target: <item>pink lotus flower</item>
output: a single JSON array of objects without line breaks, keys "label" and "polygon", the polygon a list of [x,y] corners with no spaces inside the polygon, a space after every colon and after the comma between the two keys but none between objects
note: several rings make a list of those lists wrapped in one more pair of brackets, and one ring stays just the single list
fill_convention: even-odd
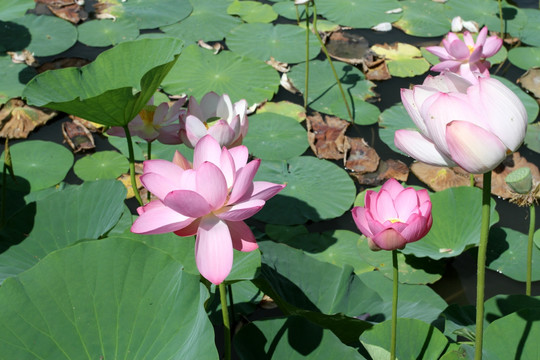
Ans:
[{"label": "pink lotus flower", "polygon": [[490,63],[486,59],[496,54],[501,48],[503,40],[495,36],[487,37],[488,30],[485,26],[479,33],[475,43],[472,36],[468,31],[464,32],[464,41],[460,40],[458,36],[454,33],[450,32],[443,41],[443,47],[439,46],[432,46],[425,49],[439,57],[440,63],[431,68],[432,71],[441,72],[446,70],[457,73],[469,80],[469,81],[474,82],[475,77],[472,73],[479,72],[485,76],[489,76]]},{"label": "pink lotus flower", "polygon": [[248,130],[247,107],[247,101],[241,100],[232,104],[229,96],[225,94],[221,96],[214,92],[210,92],[203,97],[199,105],[194,97],[190,97],[186,116],[180,118],[181,129],[179,135],[183,142],[189,147],[194,148],[198,141],[206,135],[210,135],[217,140],[220,146],[225,146],[229,148],[240,145]]},{"label": "pink lotus flower", "polygon": [[454,166],[458,165],[468,172],[476,174],[490,171],[500,164],[508,154],[517,150],[523,141],[527,126],[527,113],[519,98],[497,79],[479,77],[474,85],[455,73],[444,73],[434,77],[428,76],[422,85],[409,89],[401,89],[401,96],[404,106],[419,130],[396,130],[394,141],[398,148],[417,160],[433,165],[442,166]]},{"label": "pink lotus flower", "polygon": [[[148,103],[128,125],[131,136],[138,136],[147,141],[151,142],[157,139],[160,142],[166,144],[179,144],[182,142],[178,134],[181,126],[178,122],[179,118],[182,117],[186,110],[182,108],[187,99],[186,97],[181,98],[175,102],[170,106],[166,101],[157,106],[153,105],[153,96]],[[125,133],[123,127],[111,127],[106,133],[110,135],[125,137]]]},{"label": "pink lotus flower", "polygon": [[382,187],[378,193],[371,190],[366,191],[364,207],[356,207],[352,209],[353,218],[358,228],[368,239],[369,247],[373,250],[392,250],[404,248],[407,243],[414,242],[425,236],[431,228],[433,221],[431,211],[432,205],[427,190],[424,189],[417,191],[410,187],[404,188],[396,179],[389,179]]},{"label": "pink lotus flower", "polygon": [[132,226],[131,231],[135,233],[148,234],[156,234],[172,232],[180,236],[196,235],[195,256],[197,266],[202,276],[215,284],[221,283],[231,271],[233,260],[233,248],[242,251],[252,251],[258,247],[253,234],[249,228],[243,221],[258,212],[264,205],[266,201],[283,189],[284,185],[258,181],[252,182],[260,163],[259,158],[248,163],[248,149],[242,145],[231,149],[221,148],[216,140],[208,135],[200,140],[195,147],[193,165],[177,151],[172,162],[157,159],[145,161],[141,181],[146,188],[158,198],[138,209],[139,216]]}]

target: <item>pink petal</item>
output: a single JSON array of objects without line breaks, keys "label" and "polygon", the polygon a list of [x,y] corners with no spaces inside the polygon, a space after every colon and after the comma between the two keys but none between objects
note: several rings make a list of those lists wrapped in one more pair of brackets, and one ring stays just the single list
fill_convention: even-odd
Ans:
[{"label": "pink petal", "polygon": [[174,155],[173,158],[172,162],[176,165],[185,170],[193,168],[190,162],[177,150],[176,150]]},{"label": "pink petal", "polygon": [[175,234],[179,236],[185,237],[186,236],[191,236],[196,235],[201,221],[201,218],[196,218],[192,223],[185,227],[179,230],[174,231]]},{"label": "pink petal", "polygon": [[225,120],[219,120],[214,124],[212,125],[208,131],[208,134],[212,136],[213,138],[217,140],[220,146],[227,146],[234,140],[235,134],[234,130],[230,126]]},{"label": "pink petal", "polygon": [[233,248],[239,251],[245,252],[249,252],[254,250],[258,248],[255,237],[252,232],[250,228],[242,221],[225,221],[229,229],[232,240]]},{"label": "pink petal", "polygon": [[377,212],[379,217],[380,218],[376,219],[383,223],[386,220],[397,219],[398,215],[394,206],[394,202],[391,196],[388,192],[381,189],[378,194],[376,202]]},{"label": "pink petal", "polygon": [[474,48],[475,45],[474,40],[470,32],[469,31],[465,31],[463,35],[464,39],[464,46],[465,44],[467,48],[468,47]]},{"label": "pink petal", "polygon": [[169,193],[164,199],[163,203],[175,211],[188,217],[197,218],[208,214],[213,210],[204,197],[196,192],[189,190],[177,190]]},{"label": "pink petal", "polygon": [[264,205],[266,201],[257,199],[243,202],[232,206],[228,206],[223,208],[224,212],[216,212],[216,216],[222,220],[235,221],[239,221],[244,220],[256,214]]},{"label": "pink petal", "polygon": [[356,225],[361,232],[367,237],[372,237],[373,235],[371,231],[367,222],[366,215],[366,209],[363,207],[355,207],[351,210],[353,218],[353,219]]},{"label": "pink petal", "polygon": [[453,56],[456,59],[463,60],[468,58],[470,53],[469,49],[465,43],[464,43],[460,40],[454,40],[456,41],[452,41],[449,47],[449,54]]},{"label": "pink petal", "polygon": [[462,61],[452,60],[445,60],[433,66],[430,70],[436,72],[440,72],[447,71],[456,72],[459,68],[462,63],[460,62]]},{"label": "pink petal", "polygon": [[502,39],[496,36],[489,36],[491,37],[487,38],[485,43],[483,47],[483,54],[482,54],[484,58],[487,58],[495,55],[500,49],[502,47],[503,41]]},{"label": "pink petal", "polygon": [[164,200],[167,194],[175,190],[179,190],[181,188],[179,178],[172,178],[166,177],[156,173],[146,173],[141,176],[140,179],[145,188],[161,200]]},{"label": "pink petal", "polygon": [[206,161],[210,162],[219,167],[220,163],[221,153],[221,148],[218,142],[210,135],[206,135],[199,141],[195,147],[194,151],[193,160],[193,168],[197,169]]},{"label": "pink petal", "polygon": [[[428,191],[425,189],[421,189],[416,192],[418,197],[418,203],[421,205],[428,202],[431,203],[431,202]],[[422,214],[425,214],[423,211]]]},{"label": "pink petal", "polygon": [[251,195],[251,199],[261,199],[265,201],[271,198],[282,190],[287,185],[281,184],[277,184],[268,182],[260,181],[255,181],[253,184],[253,190]]},{"label": "pink petal", "polygon": [[448,124],[446,135],[448,145],[452,158],[460,167],[469,172],[475,174],[480,174],[492,170],[504,160],[506,156],[506,148],[499,138],[488,131],[469,122],[461,121],[454,121]]},{"label": "pink petal", "polygon": [[237,171],[236,178],[234,185],[229,198],[228,204],[233,204],[244,199],[250,196],[253,188],[253,179],[260,165],[260,159],[255,159],[239,170]]},{"label": "pink petal", "polygon": [[395,132],[394,142],[397,148],[398,148],[405,153],[419,161],[438,166],[455,166],[454,162],[437,148],[434,143],[416,131],[406,130],[402,129]]},{"label": "pink petal", "polygon": [[172,124],[170,125],[164,126],[159,129],[159,135],[157,138],[158,141],[163,144],[175,145],[176,144],[181,144],[182,142],[178,134],[180,130],[180,124]]},{"label": "pink petal", "polygon": [[216,111],[219,102],[221,98],[217,93],[213,92],[209,92],[203,96],[200,103],[200,107],[202,111],[202,117],[200,118],[203,122],[211,118],[217,116]]},{"label": "pink petal", "polygon": [[416,214],[411,217],[410,222],[406,225],[408,226],[401,231],[401,236],[406,239],[407,244],[408,243],[416,241],[422,238],[429,230],[427,227],[427,218]]},{"label": "pink petal", "polygon": [[169,106],[167,102],[162,102],[155,110],[154,115],[154,119],[153,123],[156,125],[162,125],[167,121],[166,116],[169,109]]},{"label": "pink petal", "polygon": [[125,137],[125,131],[123,127],[118,126],[114,126],[107,130],[106,134],[112,136]]},{"label": "pink petal", "polygon": [[438,46],[428,46],[430,47],[426,47],[426,50],[435,55],[441,60],[449,60],[454,58],[448,53],[444,47]]},{"label": "pink petal", "polygon": [[482,46],[485,44],[488,32],[488,29],[485,25],[480,31],[478,34],[476,41],[476,46]]},{"label": "pink petal", "polygon": [[414,90],[406,89],[401,89],[401,98],[404,106],[407,112],[415,124],[422,133],[426,134],[427,132],[424,120],[421,116],[419,110],[419,106],[423,103],[426,98],[434,94],[434,91],[421,86],[415,86]]},{"label": "pink petal", "polygon": [[409,217],[412,213],[418,212],[418,205],[419,207],[417,192],[412,188],[407,188],[400,193],[394,202],[396,211],[397,211],[398,217],[401,221],[405,222]]},{"label": "pink petal", "polygon": [[380,248],[386,250],[394,250],[403,248],[407,243],[406,239],[401,236],[397,231],[391,228],[389,228],[375,235],[371,240]]},{"label": "pink petal", "polygon": [[381,188],[381,190],[383,190],[389,193],[392,199],[396,199],[399,194],[404,191],[404,188],[396,179],[392,178],[388,180],[387,180]]},{"label": "pink petal", "polygon": [[235,166],[235,168],[237,171],[242,168],[246,165],[249,157],[249,152],[246,146],[241,145],[241,146],[234,147],[230,149],[229,150],[230,153],[234,160]]},{"label": "pink petal", "polygon": [[483,48],[480,44],[480,46],[477,46],[470,55],[469,59],[469,63],[473,64],[474,63],[475,63],[481,59],[483,50]]},{"label": "pink petal", "polygon": [[378,217],[375,217],[375,214],[371,211],[367,211],[365,215],[366,220],[369,230],[370,233],[375,235],[385,230],[388,226],[383,225],[383,223],[387,221],[385,220],[378,221],[382,218]]},{"label": "pink petal", "polygon": [[196,118],[203,119],[204,117],[202,110],[196,100],[194,96],[190,96],[187,110],[187,114],[195,116]]},{"label": "pink petal", "polygon": [[214,210],[221,208],[224,204],[228,194],[228,189],[225,177],[219,168],[216,165],[206,162],[201,165],[197,171],[196,182],[196,189],[197,193],[204,197],[207,202],[211,207]]},{"label": "pink petal", "polygon": [[220,168],[222,172],[225,177],[228,188],[232,187],[236,178],[236,170],[234,160],[232,156],[226,148],[222,150],[220,158]]},{"label": "pink petal", "polygon": [[232,241],[229,229],[226,223],[213,216],[203,218],[198,229],[195,247],[195,257],[197,266],[201,275],[214,284],[217,285],[224,281],[232,269],[233,261],[233,250]]},{"label": "pink petal", "polygon": [[141,209],[139,217],[134,222],[131,228],[131,232],[142,234],[159,234],[172,232],[183,228],[189,225],[194,219],[178,213],[166,206],[159,200],[153,200]]},{"label": "pink petal", "polygon": [[200,139],[206,135],[207,135],[208,131],[204,123],[198,118],[192,115],[188,115],[185,120],[185,135],[189,140],[190,144],[197,144]]},{"label": "pink petal", "polygon": [[228,95],[227,94],[223,94],[219,99],[215,107],[216,111],[216,116],[219,117],[227,122],[230,122],[233,112],[233,108],[232,103]]}]

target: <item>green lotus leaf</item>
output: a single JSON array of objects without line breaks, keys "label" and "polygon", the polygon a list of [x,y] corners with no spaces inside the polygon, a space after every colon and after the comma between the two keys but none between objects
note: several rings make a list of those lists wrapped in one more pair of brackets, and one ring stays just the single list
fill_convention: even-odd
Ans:
[{"label": "green lotus leaf", "polygon": [[[112,146],[120,151],[120,153],[124,155],[124,157],[129,158],[129,151],[127,141],[125,137],[107,135],[107,140]],[[135,161],[144,161],[145,157],[142,148],[138,146],[133,146],[134,158]],[[132,136],[132,141],[138,144],[139,143],[144,144],[143,147],[146,147],[147,145],[146,141],[136,136]],[[171,158],[167,160],[172,160],[172,156]]]},{"label": "green lotus leaf", "polygon": [[74,166],[74,173],[80,178],[85,181],[92,181],[104,179],[114,179],[128,171],[129,163],[125,156],[115,151],[100,151],[82,158],[77,161]]},{"label": "green lotus leaf", "polygon": [[30,43],[32,39],[32,37],[27,27],[11,21],[4,21],[0,20],[0,24],[2,31],[2,35],[0,38],[0,55],[5,56],[5,52],[9,51],[16,52],[20,52],[26,49]]},{"label": "green lotus leaf", "polygon": [[522,42],[532,46],[540,47],[540,40],[538,34],[540,31],[540,10],[532,8],[526,8],[518,10],[522,13],[526,15],[527,21],[519,33],[519,36]]},{"label": "green lotus leaf", "polygon": [[484,312],[485,320],[490,323],[498,319],[499,319],[523,309],[529,309],[540,308],[540,297],[536,296],[529,296],[522,294],[504,295],[500,294],[492,297],[485,302]]},{"label": "green lotus leaf", "polygon": [[243,1],[235,0],[227,9],[227,13],[231,15],[237,15],[241,17],[245,22],[250,23],[269,23],[277,19],[278,15],[273,9],[270,5],[254,1]]},{"label": "green lotus leaf", "polygon": [[234,339],[234,345],[240,359],[250,360],[255,359],[288,359],[292,360],[301,359],[325,360],[330,359],[345,359],[356,360],[365,359],[357,350],[344,344],[331,332],[299,316],[291,316],[286,318],[281,318],[257,320],[242,328]]},{"label": "green lotus leaf", "polygon": [[70,48],[77,40],[77,29],[70,23],[57,17],[49,16],[38,16],[31,14],[26,14],[25,16],[12,20],[12,22],[27,28],[31,36],[30,44],[27,46],[27,50],[37,56],[49,56],[58,54]]},{"label": "green lotus leaf", "polygon": [[340,216],[348,210],[354,201],[356,190],[353,182],[347,173],[336,165],[328,161],[306,156],[301,156],[285,161],[263,161],[255,177],[257,181],[268,181],[287,185],[279,194],[267,201],[263,209],[254,216],[258,219],[270,223],[287,225],[302,224],[309,220],[316,221],[334,218]]},{"label": "green lotus leaf", "polygon": [[531,68],[540,66],[540,47],[518,47],[510,50],[508,54],[508,60],[514,65],[522,69],[527,70]]},{"label": "green lotus leaf", "polygon": [[207,93],[213,91],[219,94],[228,94],[233,102],[244,99],[250,104],[259,103],[272,98],[279,88],[279,75],[273,68],[262,61],[238,55],[229,51],[224,51],[215,56],[211,52],[192,45],[184,50],[179,60],[162,83],[163,89],[170,94],[180,94],[185,93],[193,96],[199,101]]},{"label": "green lotus leaf", "polygon": [[264,160],[286,160],[303,154],[309,145],[308,143],[305,129],[294,119],[283,115],[268,113],[254,115],[249,117],[249,132],[243,142],[254,156]]},{"label": "green lotus leaf", "polygon": [[[468,21],[472,20],[476,22],[480,25],[485,24],[492,30],[496,31],[500,31],[500,21],[498,18],[499,11],[497,2],[489,0],[479,0],[475,1],[461,0],[453,0],[444,4],[444,10],[441,10],[449,21],[452,19],[457,16],[461,16],[462,19]],[[489,25],[489,21],[498,21],[497,27]],[[450,31],[450,24],[448,21],[447,26],[447,31]]]},{"label": "green lotus leaf", "polygon": [[450,18],[444,13],[444,4],[426,0],[407,0],[405,1],[400,1],[400,5],[403,9],[403,14],[399,20],[395,22],[394,26],[402,30],[407,34],[415,36],[430,37],[436,37],[446,34],[450,29]]},{"label": "green lotus leaf", "polygon": [[[72,153],[63,146],[52,142],[39,140],[27,140],[10,146],[10,150],[13,166],[17,181],[15,182],[8,176],[7,188],[18,190],[27,190],[28,184],[31,192],[53,186],[61,182],[65,177],[72,165],[74,158]],[[3,152],[0,158],[0,164],[3,164],[4,158]]]},{"label": "green lotus leaf", "polygon": [[[62,191],[54,193],[43,199],[28,205],[17,214],[13,216],[13,226],[15,231],[25,232],[27,236],[20,244],[11,247],[6,251],[0,254],[0,280],[6,279],[32,267],[48,254],[72,244],[82,239],[96,239],[103,235],[116,224],[122,213],[126,191],[124,186],[116,180],[102,180],[95,182],[89,182],[79,186],[71,186]],[[29,229],[20,229],[19,220],[34,225]]]},{"label": "green lotus leaf", "polygon": [[[306,5],[298,6],[298,7],[291,1],[284,1],[278,2],[272,5],[273,10],[281,16],[291,20],[297,20],[297,15],[301,21],[305,21],[305,15]],[[311,7],[309,7],[308,13],[311,19],[313,11]]]},{"label": "green lotus leaf", "polygon": [[411,77],[425,73],[429,70],[429,63],[423,58],[419,49],[409,44],[402,43],[398,43],[394,46],[381,46],[375,45],[370,48],[379,55],[384,56],[390,73],[392,76],[405,77]]},{"label": "green lotus leaf", "polygon": [[[227,292],[231,291],[233,296],[235,321],[237,321],[252,314],[260,309],[259,305],[263,299],[264,294],[250,281],[240,281],[227,284]],[[223,320],[221,310],[221,304],[219,290],[216,286],[210,286],[211,298],[207,303],[205,307],[211,321],[214,326],[222,326]]]},{"label": "green lotus leaf", "polygon": [[[482,216],[481,206],[482,190],[474,187],[457,187],[447,189],[430,195],[432,203],[433,226],[430,231],[423,239],[409,244],[401,251],[405,254],[412,254],[419,257],[426,256],[436,260],[441,258],[457,256],[467,249],[478,244],[480,237],[480,228]],[[492,198],[491,203],[490,225],[496,223],[499,217],[495,207],[495,202]]]},{"label": "green lotus leaf", "polygon": [[[447,346],[448,341],[444,335],[436,328],[429,324],[416,319],[407,319],[397,318],[397,329],[396,358],[403,359],[438,359]],[[376,325],[362,334],[360,340],[366,349],[374,359],[383,359],[390,355],[390,341],[391,319]]]},{"label": "green lotus leaf", "polygon": [[416,126],[408,114],[403,104],[399,103],[385,110],[381,113],[379,123],[380,127],[379,132],[379,136],[384,143],[395,152],[408,156],[396,147],[394,143],[394,135],[396,130],[403,129],[417,130]]},{"label": "green lotus leaf", "polygon": [[35,0],[5,0],[0,3],[0,19],[5,21],[15,19],[23,16],[26,12],[28,10],[35,7]]},{"label": "green lotus leaf", "polygon": [[128,124],[146,104],[150,98],[155,92],[165,76],[174,64],[183,46],[181,41],[169,38],[163,39],[145,39],[122,43],[100,54],[95,61],[79,69],[73,67],[45,72],[37,76],[29,82],[23,93],[29,103],[38,106],[43,106],[69,113],[100,124],[115,126],[123,126]]},{"label": "green lotus leaf", "polygon": [[[506,0],[502,0],[501,4],[503,19],[504,32],[508,33],[512,36],[521,38],[523,30],[527,27],[531,28],[533,33],[536,26],[534,23],[528,24],[527,14],[521,9],[509,4]],[[475,6],[472,4],[486,5],[485,12],[482,23],[484,23],[490,30],[500,32],[502,31],[501,26],[501,21],[499,15],[499,10],[497,5],[495,12],[493,10],[490,17],[487,11],[492,10],[495,4],[485,0],[478,2],[469,2],[470,6]]]},{"label": "green lotus leaf", "polygon": [[540,123],[536,122],[536,123],[528,125],[526,135],[524,141],[525,144],[529,149],[538,153],[540,153]]},{"label": "green lotus leaf", "polygon": [[[465,337],[472,341],[474,341],[476,325],[476,309],[473,305],[461,306],[454,304],[450,304],[441,315],[445,319],[444,334],[455,341],[456,341],[458,335]],[[488,322],[484,321],[484,326],[487,327]]]},{"label": "green lotus leaf", "polygon": [[0,315],[2,352],[0,359],[104,359],[113,358],[146,359],[217,359],[218,355],[214,343],[214,333],[203,306],[209,294],[197,277],[182,270],[182,265],[163,252],[149,247],[139,242],[118,238],[109,238],[101,240],[86,241],[52,253],[31,269],[17,277],[6,280],[0,289],[0,303],[3,309]]},{"label": "green lotus leaf", "polygon": [[287,101],[281,101],[279,102],[269,102],[265,103],[262,107],[257,110],[257,114],[268,113],[276,114],[286,116],[294,119],[299,122],[302,122],[306,117],[305,111],[303,107],[297,104]]},{"label": "green lotus leaf", "polygon": [[[278,61],[288,63],[298,63],[306,60],[306,30],[295,25],[281,24],[275,25],[269,24],[256,23],[252,24],[242,24],[232,29],[226,37],[226,43],[230,50],[239,54],[267,61],[272,57]],[[316,37],[310,33],[309,48],[309,58],[311,59],[317,56],[320,52],[320,45]]]},{"label": "green lotus leaf", "polygon": [[388,22],[392,23],[398,20],[402,14],[386,13],[389,11],[402,7],[401,2],[394,0],[379,0],[375,2],[368,0],[317,0],[317,11],[327,19],[341,25],[364,29],[368,29],[382,22]]},{"label": "green lotus leaf", "polygon": [[193,8],[191,15],[178,23],[162,27],[159,29],[170,35],[183,40],[187,45],[195,43],[199,40],[210,41],[221,41],[228,32],[234,27],[242,23],[241,19],[237,17],[229,15],[227,12],[228,7],[233,3],[233,0],[224,0],[220,1],[210,0],[189,0]]},{"label": "green lotus leaf", "polygon": [[23,64],[17,64],[13,63],[10,56],[0,56],[0,104],[6,103],[9,99],[19,97],[22,95],[26,83],[32,79],[37,74],[36,70]]},{"label": "green lotus leaf", "polygon": [[111,45],[115,45],[121,42],[135,40],[139,34],[139,30],[134,22],[123,20],[114,21],[110,20],[95,20],[91,21],[88,21],[78,26],[79,40],[80,42],[89,46],[99,47],[103,47]]}]

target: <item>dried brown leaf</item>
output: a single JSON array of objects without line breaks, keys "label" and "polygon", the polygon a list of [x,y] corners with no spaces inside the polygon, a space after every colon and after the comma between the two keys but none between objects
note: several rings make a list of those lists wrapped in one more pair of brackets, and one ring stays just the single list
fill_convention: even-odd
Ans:
[{"label": "dried brown leaf", "polygon": [[361,174],[359,173],[351,173],[351,175],[355,177],[361,185],[375,186],[382,185],[387,179],[393,178],[399,181],[403,182],[407,180],[409,172],[409,169],[406,164],[398,160],[388,159],[390,160],[380,161],[377,170],[374,172]]},{"label": "dried brown leaf", "polygon": [[416,177],[434,191],[441,191],[451,187],[466,186],[470,185],[470,175],[462,169],[458,167],[453,168],[429,165],[422,162],[416,162],[411,165],[411,170]]},{"label": "dried brown leaf", "polygon": [[27,138],[28,134],[37,127],[46,123],[55,116],[58,114],[50,109],[39,108],[26,105],[22,100],[16,99],[10,99],[2,108],[0,111],[0,137],[14,139]]},{"label": "dried brown leaf", "polygon": [[62,123],[62,130],[63,136],[65,140],[75,153],[82,151],[92,150],[95,149],[95,145],[93,137],[89,130],[78,121],[73,119],[72,122],[66,122]]},{"label": "dried brown leaf", "polygon": [[540,99],[540,68],[531,68],[523,75],[516,81],[526,90],[531,93],[538,99]]},{"label": "dried brown leaf", "polygon": [[350,122],[334,117],[325,115],[324,118],[320,113],[316,113],[312,116],[307,116],[306,122],[308,133],[308,141],[312,150],[318,158],[339,160],[344,158],[344,145],[345,133]]},{"label": "dried brown leaf", "polygon": [[344,159],[345,167],[359,174],[371,173],[376,171],[379,165],[380,158],[374,149],[367,144],[363,138],[355,138],[345,137],[344,147],[348,150]]},{"label": "dried brown leaf", "polygon": [[79,68],[88,64],[90,61],[86,59],[78,58],[63,58],[59,59],[56,59],[51,62],[46,63],[37,68],[38,74],[48,70],[54,70],[64,68],[73,67],[77,67]]}]

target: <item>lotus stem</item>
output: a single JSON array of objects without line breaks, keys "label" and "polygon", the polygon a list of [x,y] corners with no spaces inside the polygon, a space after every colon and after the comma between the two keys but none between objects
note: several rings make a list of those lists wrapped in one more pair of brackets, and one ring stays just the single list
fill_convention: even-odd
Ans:
[{"label": "lotus stem", "polygon": [[6,195],[7,171],[7,166],[4,162],[3,168],[2,181],[2,195],[0,209],[0,228],[4,225],[5,217],[5,213]]},{"label": "lotus stem", "polygon": [[475,360],[482,360],[483,333],[484,313],[484,304],[485,270],[486,254],[489,232],[490,217],[491,185],[491,171],[484,173],[483,180],[482,211],[482,218],[480,240],[478,251],[477,268],[477,280],[476,313],[476,325],[475,348]]},{"label": "lotus stem", "polygon": [[392,250],[393,277],[393,288],[392,307],[391,340],[391,345],[390,349],[391,353],[390,360],[396,360],[396,344],[397,322],[397,314],[398,292],[398,278],[399,274],[398,269],[398,265],[397,250]]},{"label": "lotus stem", "polygon": [[130,172],[131,184],[133,189],[134,195],[139,203],[140,206],[143,206],[143,203],[139,193],[138,188],[136,182],[135,173],[134,156],[132,140],[129,129],[127,125],[123,126],[126,136],[127,143],[128,145],[129,159]]},{"label": "lotus stem", "polygon": [[503,16],[502,5],[502,1],[500,0],[498,0],[499,14],[501,29],[501,39],[505,40],[504,39],[505,37]]},{"label": "lotus stem", "polygon": [[474,174],[470,174],[470,187],[474,187],[475,183],[475,181]]},{"label": "lotus stem", "polygon": [[534,203],[530,205],[530,219],[528,239],[527,260],[527,267],[526,290],[526,295],[531,297],[531,292],[532,270],[532,260],[533,244],[533,240],[535,229],[535,205]]},{"label": "lotus stem", "polygon": [[309,15],[308,8],[309,10],[309,3],[306,3],[305,6],[306,31],[306,61],[305,80],[304,103],[304,110],[307,111],[308,95],[309,73],[309,34],[310,30]]},{"label": "lotus stem", "polygon": [[227,360],[231,360],[231,336],[229,316],[228,308],[227,303],[227,298],[225,284],[220,282],[219,288],[221,304],[223,321],[224,329],[224,352],[225,350],[224,359]]},{"label": "lotus stem", "polygon": [[[152,145],[151,141],[147,141],[147,159],[150,160],[151,160],[152,156],[151,153]],[[151,192],[149,191],[147,191],[147,201],[150,202],[151,198]]]},{"label": "lotus stem", "polygon": [[351,123],[355,123],[347,100],[345,94],[338,76],[330,56],[318,31],[316,23],[317,21],[317,12],[316,8],[315,1],[312,1],[313,11],[313,29],[316,36],[319,41],[320,45],[328,60],[332,70],[343,99],[346,107],[349,118]]}]

